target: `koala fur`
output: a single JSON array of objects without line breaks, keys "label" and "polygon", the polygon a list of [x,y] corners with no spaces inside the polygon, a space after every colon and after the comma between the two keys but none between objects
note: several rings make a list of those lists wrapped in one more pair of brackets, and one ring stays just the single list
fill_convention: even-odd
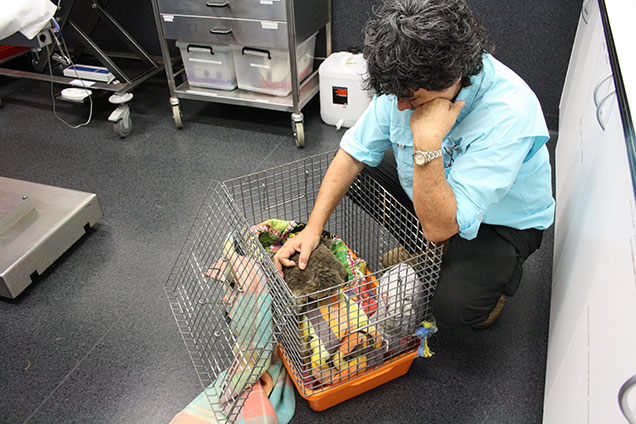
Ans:
[{"label": "koala fur", "polygon": [[[292,292],[298,297],[307,296],[314,301],[317,295],[308,296],[315,292],[327,289],[343,283],[347,281],[347,274],[346,270],[329,248],[331,244],[331,240],[321,239],[319,246],[313,251],[304,270],[299,269],[297,265],[292,267],[283,268],[284,278]],[[296,253],[289,258],[298,263],[299,258],[299,253]]]}]

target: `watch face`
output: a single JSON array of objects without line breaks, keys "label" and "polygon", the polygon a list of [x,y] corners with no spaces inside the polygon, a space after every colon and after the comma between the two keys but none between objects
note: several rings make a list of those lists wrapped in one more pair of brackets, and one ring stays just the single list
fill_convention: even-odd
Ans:
[{"label": "watch face", "polygon": [[425,158],[423,153],[418,150],[417,152],[413,153],[413,163],[414,161],[416,165],[422,166],[426,162],[426,158]]},{"label": "watch face", "polygon": [[421,166],[425,164],[426,162],[426,156],[421,151],[417,151],[413,153],[413,159],[415,164],[419,166]]}]

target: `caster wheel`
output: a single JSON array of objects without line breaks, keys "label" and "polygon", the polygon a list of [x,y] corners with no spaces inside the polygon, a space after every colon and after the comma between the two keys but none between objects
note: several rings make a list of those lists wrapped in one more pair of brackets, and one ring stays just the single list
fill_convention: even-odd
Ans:
[{"label": "caster wheel", "polygon": [[113,124],[113,131],[121,138],[125,138],[131,133],[132,129],[132,120],[129,118],[125,119],[121,119],[114,123]]},{"label": "caster wheel", "polygon": [[303,122],[294,122],[293,128],[294,132],[295,142],[297,147],[304,147],[305,140],[304,131],[304,127]]},{"label": "caster wheel", "polygon": [[175,122],[176,127],[179,129],[183,128],[182,114],[179,105],[173,105],[172,108],[173,118]]}]

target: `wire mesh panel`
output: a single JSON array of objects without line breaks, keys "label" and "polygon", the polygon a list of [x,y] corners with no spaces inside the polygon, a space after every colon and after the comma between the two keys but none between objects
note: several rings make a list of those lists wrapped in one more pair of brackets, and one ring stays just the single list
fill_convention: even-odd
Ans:
[{"label": "wire mesh panel", "polygon": [[274,344],[274,333],[272,311],[273,299],[269,285],[276,277],[271,262],[254,236],[241,213],[232,202],[221,184],[217,183],[211,186],[192,226],[165,287],[171,308],[197,373],[218,422],[234,422],[252,386],[268,368]]},{"label": "wire mesh panel", "polygon": [[[269,286],[272,299],[272,311],[277,339],[284,361],[301,395],[307,398],[350,383],[356,377],[371,374],[417,348],[418,342],[413,332],[426,319],[431,319],[430,301],[439,275],[442,247],[425,240],[418,225],[418,220],[368,175],[360,174],[326,223],[326,242],[345,268],[347,277],[341,282],[327,287],[309,285],[293,291],[279,274],[273,273]],[[224,182],[229,195],[248,223],[254,225],[272,219],[290,221],[291,227],[308,219],[325,173],[336,152],[330,152]]]},{"label": "wire mesh panel", "polygon": [[329,152],[259,172],[229,180],[223,182],[230,196],[247,221],[253,224],[262,222],[273,217],[293,217],[299,221],[306,222],[313,207],[322,180],[335,152]]}]

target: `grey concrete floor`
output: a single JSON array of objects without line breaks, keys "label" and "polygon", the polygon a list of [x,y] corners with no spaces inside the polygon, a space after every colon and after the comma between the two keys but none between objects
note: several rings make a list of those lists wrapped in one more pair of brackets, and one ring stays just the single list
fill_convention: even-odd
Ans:
[{"label": "grey concrete floor", "polygon": [[[111,130],[107,117],[113,109],[105,96],[95,98],[92,123],[85,127],[72,130],[54,118],[48,83],[0,78],[0,176],[97,193],[105,216],[15,300],[0,299],[0,423],[166,423],[202,390],[162,289],[209,184],[337,148],[342,132],[321,122],[317,97],[305,109],[306,146],[299,150],[292,140],[289,113],[183,100],[185,128],[177,130],[172,119],[166,82],[159,77],[139,86],[131,103],[133,133],[121,140]],[[552,230],[547,231],[541,248],[526,262],[524,277],[517,295],[508,300],[500,320],[488,330],[441,331],[430,341],[435,357],[417,360],[405,376],[323,412],[313,412],[298,394],[294,422],[338,423],[342,422],[513,423],[539,423],[542,415],[552,259]],[[58,104],[58,114],[75,124],[83,122],[89,113],[87,105]]]}]

